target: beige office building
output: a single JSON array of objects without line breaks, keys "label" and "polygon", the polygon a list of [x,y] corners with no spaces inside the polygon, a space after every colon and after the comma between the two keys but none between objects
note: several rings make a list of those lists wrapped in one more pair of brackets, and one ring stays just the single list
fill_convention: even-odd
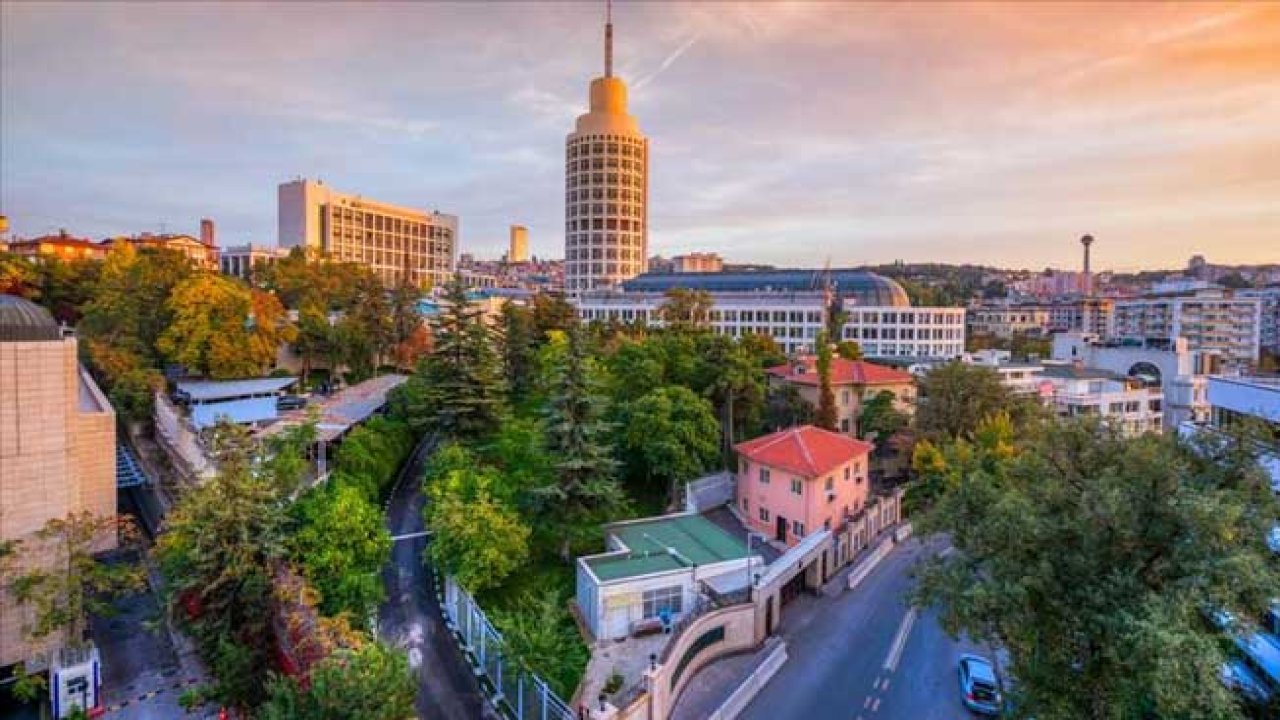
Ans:
[{"label": "beige office building", "polygon": [[594,79],[590,86],[590,111],[577,119],[575,130],[566,138],[565,290],[573,295],[594,289],[610,288],[645,271],[647,261],[648,139],[640,132],[636,119],[627,113],[627,86],[612,74],[612,22],[606,24],[605,76]]},{"label": "beige office building", "polygon": [[419,286],[444,285],[452,275],[458,239],[458,220],[457,216],[402,207],[336,191],[322,182],[301,179],[278,186],[278,245],[285,249],[301,246],[337,261],[358,263],[371,268],[389,285],[407,280]]},{"label": "beige office building", "polygon": [[[0,541],[21,541],[15,573],[54,562],[56,557],[33,536],[51,519],[87,511],[103,516],[116,515],[115,441],[115,416],[110,404],[77,359],[77,340],[64,337],[48,311],[22,298],[0,294]],[[0,668],[31,659],[57,642],[56,637],[38,645],[27,642],[23,628],[33,620],[30,608],[18,605],[7,589],[7,583],[0,583]],[[103,547],[114,544],[114,538],[104,538]]]},{"label": "beige office building", "polygon": [[526,227],[521,225],[512,225],[510,228],[510,239],[509,250],[507,260],[512,263],[521,263],[528,262],[530,258],[528,244],[528,231]]}]

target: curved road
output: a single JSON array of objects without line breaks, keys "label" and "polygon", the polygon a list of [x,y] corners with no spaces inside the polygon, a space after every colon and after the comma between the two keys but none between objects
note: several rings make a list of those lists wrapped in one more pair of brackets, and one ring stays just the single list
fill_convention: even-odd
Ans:
[{"label": "curved road", "polygon": [[[419,718],[434,720],[472,720],[494,716],[481,691],[474,673],[458,648],[444,622],[428,569],[423,561],[426,537],[414,537],[396,541],[393,546],[391,562],[382,572],[388,596],[379,613],[379,636],[392,645],[405,648],[420,683],[416,706]],[[421,533],[424,528],[421,512],[425,501],[420,485],[426,461],[436,445],[429,437],[419,444],[410,460],[402,468],[387,509],[387,527],[393,537]]]}]

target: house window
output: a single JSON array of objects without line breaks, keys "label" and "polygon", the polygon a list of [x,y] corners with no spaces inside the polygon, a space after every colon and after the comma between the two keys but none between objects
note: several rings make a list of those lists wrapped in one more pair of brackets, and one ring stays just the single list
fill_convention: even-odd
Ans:
[{"label": "house window", "polygon": [[803,495],[803,484],[802,480],[798,479],[792,479],[791,484],[791,493],[798,495]]},{"label": "house window", "polygon": [[832,519],[828,518],[824,520],[824,525],[823,523],[824,530],[830,530],[831,528],[831,520]]},{"label": "house window", "polygon": [[769,511],[765,507],[761,507],[758,514],[761,521],[766,523],[770,521],[770,515]]},{"label": "house window", "polygon": [[804,538],[804,524],[798,521],[793,521],[792,530],[793,534],[798,538]]},{"label": "house window", "polygon": [[769,484],[770,478],[770,472],[768,468],[761,467],[759,470],[759,482],[762,484]]},{"label": "house window", "polygon": [[848,481],[851,477],[851,471],[850,467],[846,465],[844,469],[844,479]]},{"label": "house window", "polygon": [[847,433],[850,432],[850,422],[848,418],[842,418],[840,424],[841,432]]},{"label": "house window", "polygon": [[742,501],[742,508],[745,512],[749,510],[749,501],[747,498],[743,498]]},{"label": "house window", "polygon": [[643,591],[643,617],[648,618],[658,617],[662,614],[679,614],[682,610],[683,588],[678,585]]},{"label": "house window", "polygon": [[830,476],[826,478],[824,486],[825,490],[829,492],[833,490],[833,482],[834,478]]},{"label": "house window", "polygon": [[851,396],[850,391],[844,390],[842,393],[842,399],[841,404],[846,406],[850,404]]}]

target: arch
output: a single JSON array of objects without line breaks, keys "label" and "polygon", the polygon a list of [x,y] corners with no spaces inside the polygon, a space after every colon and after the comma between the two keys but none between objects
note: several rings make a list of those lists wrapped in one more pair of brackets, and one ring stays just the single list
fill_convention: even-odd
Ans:
[{"label": "arch", "polygon": [[1150,362],[1144,361],[1140,361],[1131,366],[1127,374],[1129,377],[1137,379],[1141,381],[1145,387],[1160,387],[1162,383],[1162,373],[1159,367]]}]

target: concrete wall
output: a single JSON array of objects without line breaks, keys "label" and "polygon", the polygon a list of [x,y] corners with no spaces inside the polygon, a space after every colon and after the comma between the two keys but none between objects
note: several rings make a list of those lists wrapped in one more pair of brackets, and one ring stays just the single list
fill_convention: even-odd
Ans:
[{"label": "concrete wall", "polygon": [[[705,665],[727,654],[749,650],[757,646],[758,642],[754,608],[749,603],[713,611],[691,623],[672,643],[664,654],[665,660],[647,675],[649,707],[649,718],[660,720],[667,718],[678,697],[690,680]],[[723,630],[723,639],[698,650],[692,649],[706,634]]]},{"label": "concrete wall", "polygon": [[[16,572],[47,566],[57,560],[51,548],[42,547],[33,536],[49,520],[84,511],[106,516],[115,515],[115,415],[105,397],[79,365],[75,338],[38,342],[0,342],[0,541],[16,540],[25,543]],[[28,659],[37,647],[27,645],[21,628],[31,620],[29,610],[20,608],[0,583],[0,667]],[[115,543],[112,537],[101,544],[104,549]]]}]

